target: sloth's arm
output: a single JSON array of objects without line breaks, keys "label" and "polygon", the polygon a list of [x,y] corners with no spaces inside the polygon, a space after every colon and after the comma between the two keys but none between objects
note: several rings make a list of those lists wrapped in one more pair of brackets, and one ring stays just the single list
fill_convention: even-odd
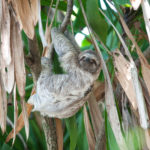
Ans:
[{"label": "sloth's arm", "polygon": [[79,52],[79,48],[75,45],[77,44],[73,44],[75,40],[72,42],[69,40],[72,39],[71,35],[67,36],[69,37],[66,36],[62,33],[56,28],[52,28],[51,33],[51,35],[54,46],[56,52],[59,56],[60,57],[61,57],[67,53],[69,52],[73,52],[74,53]]}]

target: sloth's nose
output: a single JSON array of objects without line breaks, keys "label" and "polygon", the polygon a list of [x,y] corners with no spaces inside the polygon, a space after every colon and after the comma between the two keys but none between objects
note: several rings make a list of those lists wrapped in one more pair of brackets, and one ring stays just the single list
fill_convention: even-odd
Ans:
[{"label": "sloth's nose", "polygon": [[87,62],[90,62],[90,58],[86,57],[88,58],[85,58],[86,63]]}]

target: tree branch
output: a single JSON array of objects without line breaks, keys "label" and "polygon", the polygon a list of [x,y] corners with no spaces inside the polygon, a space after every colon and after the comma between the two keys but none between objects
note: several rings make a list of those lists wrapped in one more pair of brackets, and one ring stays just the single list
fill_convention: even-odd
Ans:
[{"label": "tree branch", "polygon": [[[43,120],[42,122],[44,131],[47,144],[47,149],[50,150],[56,150],[58,149],[57,144],[56,126],[56,123],[54,119],[53,118],[49,118],[45,117],[41,120]],[[72,11],[73,7],[73,0],[68,0],[67,9],[66,15],[61,25],[61,27],[60,27],[62,32],[64,32],[66,29],[68,24],[69,24]],[[51,53],[53,48],[53,44],[52,43],[49,53]]]},{"label": "tree branch", "polygon": [[46,140],[47,148],[47,150],[55,150],[59,149],[57,147],[57,140],[56,129],[55,120],[51,118],[46,117],[42,117],[42,123],[45,136]]},{"label": "tree branch", "polygon": [[30,67],[33,77],[34,84],[36,85],[36,83],[40,74],[41,70],[41,62],[40,53],[37,40],[36,37],[36,36],[35,34],[33,40],[29,39],[28,38],[29,50],[30,52],[28,56],[25,56],[25,60],[27,65]]},{"label": "tree branch", "polygon": [[67,26],[70,22],[70,20],[73,8],[73,0],[67,0],[67,11],[64,19],[61,25],[61,27],[60,27],[62,32],[64,32],[66,30]]}]

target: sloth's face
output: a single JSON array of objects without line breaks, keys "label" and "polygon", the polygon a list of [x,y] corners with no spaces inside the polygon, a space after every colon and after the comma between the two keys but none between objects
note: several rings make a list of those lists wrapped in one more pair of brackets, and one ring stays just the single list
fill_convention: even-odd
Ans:
[{"label": "sloth's face", "polygon": [[95,73],[99,70],[100,66],[100,60],[98,56],[95,54],[97,53],[91,50],[87,50],[82,52],[81,52],[79,56],[79,61],[80,67],[81,67],[85,70],[91,73]]}]

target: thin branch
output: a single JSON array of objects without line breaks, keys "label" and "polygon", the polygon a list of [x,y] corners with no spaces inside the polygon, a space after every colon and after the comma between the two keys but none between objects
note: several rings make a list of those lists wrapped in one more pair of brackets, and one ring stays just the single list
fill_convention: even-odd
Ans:
[{"label": "thin branch", "polygon": [[125,51],[131,62],[133,61],[132,58],[132,57],[129,51],[127,46],[122,37],[117,29],[113,24],[111,21],[99,7],[99,10],[102,14],[107,20],[108,22],[113,28],[117,34],[121,42],[123,47],[125,50]]},{"label": "thin branch", "polygon": [[67,26],[70,22],[70,20],[73,8],[73,0],[67,0],[68,4],[67,2],[67,11],[64,19],[61,25],[61,27],[60,27],[62,32],[64,32],[66,30]]},{"label": "thin branch", "polygon": [[55,150],[59,149],[57,147],[57,138],[56,129],[55,120],[51,118],[47,117],[42,117],[42,123],[45,136],[46,140],[47,148],[47,150]]},{"label": "thin branch", "polygon": [[46,26],[48,26],[48,22],[50,14],[52,8],[53,0],[52,0],[48,11],[47,19]]},{"label": "thin branch", "polygon": [[55,17],[58,7],[60,0],[57,0],[57,2],[55,8],[54,14],[52,18],[51,23],[49,27],[49,30],[51,30]]},{"label": "thin branch", "polygon": [[45,40],[44,32],[42,24],[41,15],[41,7],[40,0],[38,0],[38,18],[39,16],[38,20],[39,28],[39,33],[42,43],[43,47],[46,47],[47,45],[46,38]]},{"label": "thin branch", "polygon": [[31,70],[33,77],[34,83],[36,86],[36,83],[40,74],[41,70],[41,64],[40,57],[40,53],[37,40],[36,37],[36,36],[35,34],[33,40],[28,39],[29,48],[30,52],[28,56],[25,57],[26,62],[27,64],[31,69]]},{"label": "thin branch", "polygon": [[105,125],[103,122],[101,129],[101,131],[100,129],[97,137],[95,146],[95,150],[104,150],[105,149],[106,141],[105,129]]},{"label": "thin branch", "polygon": [[[65,18],[64,18],[62,23],[60,27],[60,30],[63,32],[66,30],[67,26],[70,22],[70,19],[73,8],[73,0],[68,0],[66,13]],[[54,20],[55,16],[58,6],[60,0],[57,0],[57,1],[54,14],[52,19],[51,22],[50,26],[46,28],[49,30],[51,30]],[[51,53],[54,47],[53,43],[51,43],[51,45],[49,47],[48,53]],[[48,55],[48,59],[49,57],[51,55]]]}]

